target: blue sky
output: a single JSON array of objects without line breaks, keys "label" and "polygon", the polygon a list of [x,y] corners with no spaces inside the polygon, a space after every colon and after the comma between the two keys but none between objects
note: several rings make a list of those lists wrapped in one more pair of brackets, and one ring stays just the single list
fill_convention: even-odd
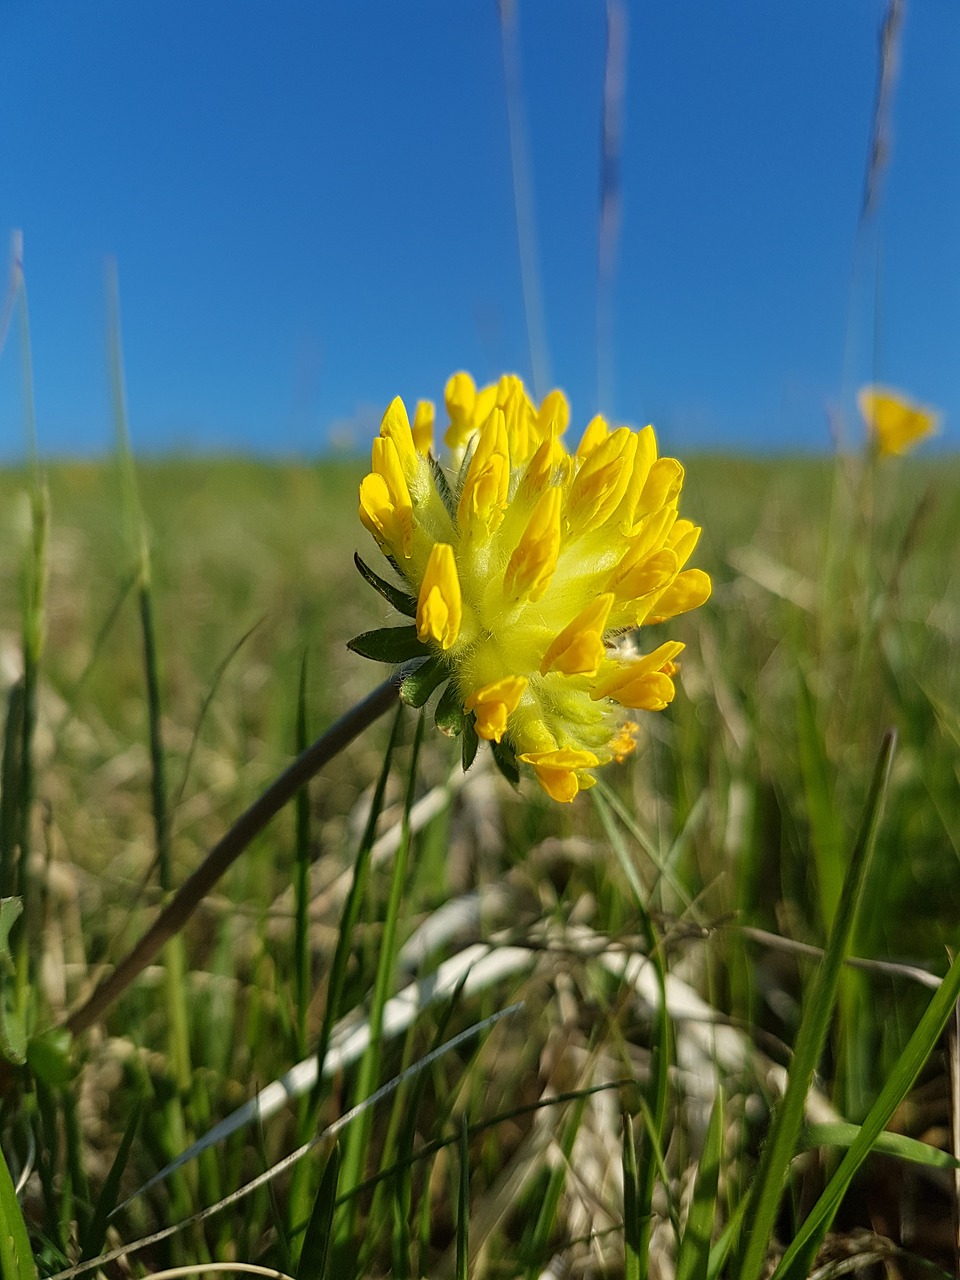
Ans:
[{"label": "blue sky", "polygon": [[[44,453],[102,452],[111,442],[104,313],[104,257],[119,261],[128,401],[135,448],[242,449],[314,455],[332,439],[364,445],[391,396],[440,398],[447,374],[462,366],[484,381],[507,369],[531,377],[518,256],[500,34],[495,0],[299,3],[0,0],[0,249],[14,227],[24,232],[39,440]],[[882,0],[810,0],[804,4],[676,0],[630,4],[622,162],[623,218],[614,301],[613,381],[600,408],[624,422],[653,421],[669,448],[828,448],[827,405],[850,409],[857,384],[877,376],[944,410],[946,444],[956,446],[960,403],[960,6],[950,0],[908,6],[892,120],[892,155],[878,218],[865,239],[854,279],[854,244],[874,97]],[[596,281],[600,119],[606,11],[600,0],[518,0],[518,21],[527,139],[552,381],[570,394],[577,423],[597,409]],[[13,331],[0,358],[0,456],[16,456],[24,441],[19,342]]]}]

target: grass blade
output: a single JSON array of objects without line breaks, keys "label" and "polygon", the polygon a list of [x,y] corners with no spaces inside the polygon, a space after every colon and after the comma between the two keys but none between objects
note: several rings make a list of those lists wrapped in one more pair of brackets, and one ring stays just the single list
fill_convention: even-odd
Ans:
[{"label": "grass blade", "polygon": [[[311,982],[308,928],[310,855],[311,851],[311,832],[309,791],[306,782],[295,798],[296,859],[294,876],[295,906],[294,963],[295,977],[296,1037],[298,1057],[303,1057],[307,1050],[307,1012],[311,994]],[[306,695],[307,660],[304,652],[300,669],[296,724],[296,751],[299,756],[309,743]]]},{"label": "grass blade", "polygon": [[325,1165],[311,1215],[305,1233],[301,1252],[296,1271],[296,1280],[324,1280],[332,1235],[332,1222],[336,1204],[341,1158],[340,1145],[338,1141],[333,1147]]},{"label": "grass blade", "polygon": [[354,876],[343,910],[328,984],[327,997],[317,1054],[318,1065],[317,1088],[321,1087],[323,1069],[332,1030],[341,1003],[347,965],[352,948],[354,933],[365,889],[371,853],[375,839],[377,825],[382,810],[386,786],[398,738],[403,709],[401,704],[397,709],[384,757],[383,764],[375,789],[367,822],[354,865]]},{"label": "grass blade", "polygon": [[706,1280],[709,1268],[711,1239],[715,1217],[720,1168],[723,1152],[723,1097],[719,1092],[712,1110],[707,1133],[697,1172],[692,1200],[678,1250],[675,1280]]},{"label": "grass blade", "polygon": [[623,1138],[622,1153],[624,1213],[624,1272],[625,1280],[640,1280],[644,1270],[640,1252],[642,1241],[639,1201],[639,1185],[635,1138],[632,1117],[625,1113],[623,1120]]},{"label": "grass blade", "polygon": [[741,1280],[758,1280],[764,1266],[789,1165],[795,1153],[804,1118],[805,1099],[827,1036],[838,990],[843,961],[850,942],[870,864],[896,742],[894,730],[889,730],[884,738],[873,775],[856,844],[849,865],[824,956],[813,976],[804,1004],[786,1090],[774,1114],[751,1193],[745,1240],[734,1274]]},{"label": "grass blade", "polygon": [[80,1260],[85,1261],[95,1257],[103,1246],[109,1219],[117,1204],[121,1181],[140,1121],[142,1110],[138,1107],[134,1112],[127,1126],[96,1203],[90,1223],[82,1241]]},{"label": "grass blade", "polygon": [[929,1057],[960,998],[960,955],[953,962],[939,990],[934,996],[842,1161],[787,1249],[774,1274],[774,1280],[797,1280],[807,1275],[813,1258],[857,1170],[876,1145],[878,1139],[896,1108],[908,1093]]},{"label": "grass blade", "polygon": [[[418,759],[423,736],[424,718],[422,713],[418,718],[409,771],[402,821],[402,836],[395,860],[381,938],[377,968],[369,1017],[370,1039],[359,1068],[354,1095],[358,1102],[374,1090],[379,1072],[382,1049],[383,1014],[394,980],[400,910],[406,879],[408,857],[411,842],[410,815],[415,793]],[[360,1182],[372,1129],[372,1113],[367,1111],[349,1132],[344,1157],[344,1187],[348,1190]],[[344,1233],[338,1232],[338,1242],[352,1233],[356,1219],[357,1201],[352,1201],[350,1212],[345,1216]]]},{"label": "grass blade", "polygon": [[[871,1148],[872,1152],[928,1167],[949,1170],[960,1170],[960,1158],[928,1143],[902,1134],[883,1130],[877,1136]],[[840,1122],[809,1125],[801,1131],[801,1142],[804,1149],[810,1150],[823,1146],[850,1149],[861,1136],[863,1126]]]},{"label": "grass blade", "polygon": [[0,1275],[9,1280],[37,1280],[37,1271],[26,1227],[7,1164],[0,1149]]},{"label": "grass blade", "polygon": [[458,1200],[456,1232],[456,1265],[455,1270],[456,1280],[468,1280],[469,1240],[469,1162],[468,1131],[466,1115],[462,1114],[459,1141],[459,1167]]}]

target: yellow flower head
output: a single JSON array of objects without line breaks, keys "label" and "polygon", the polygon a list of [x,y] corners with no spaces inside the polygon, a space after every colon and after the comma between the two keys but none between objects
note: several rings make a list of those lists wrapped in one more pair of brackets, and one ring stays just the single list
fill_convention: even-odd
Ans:
[{"label": "yellow flower head", "polygon": [[866,386],[858,394],[858,407],[880,455],[900,455],[906,453],[922,440],[938,430],[939,416],[935,410],[918,404],[896,391],[877,386]]},{"label": "yellow flower head", "polygon": [[413,623],[367,634],[350,643],[360,654],[388,661],[423,658],[401,686],[403,699],[419,707],[446,681],[436,712],[437,723],[446,733],[462,733],[465,767],[472,761],[479,738],[489,741],[500,769],[516,781],[519,763],[528,764],[546,793],[564,803],[595,782],[595,769],[629,754],[635,743],[637,711],[660,711],[672,701],[680,642],[666,641],[645,657],[626,653],[617,638],[645,623],[663,621],[703,603],[710,594],[710,579],[701,570],[685,568],[701,531],[677,512],[684,471],[675,459],[659,458],[653,429],[611,428],[601,416],[590,421],[573,454],[561,443],[571,415],[564,394],[554,390],[536,407],[519,378],[509,375],[480,390],[467,373],[456,373],[444,389],[450,467],[433,455],[433,405],[421,401],[412,426],[401,400],[391,403],[373,447],[371,471],[360,486],[360,517],[391,564],[401,585],[385,581],[357,557],[360,572]]}]

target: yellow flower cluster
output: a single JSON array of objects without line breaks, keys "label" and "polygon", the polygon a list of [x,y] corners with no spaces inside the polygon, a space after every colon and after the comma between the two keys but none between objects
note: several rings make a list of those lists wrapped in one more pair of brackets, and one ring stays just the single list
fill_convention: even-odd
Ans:
[{"label": "yellow flower cluster", "polygon": [[561,442],[570,417],[565,395],[553,390],[537,408],[514,375],[478,390],[468,373],[456,373],[446,385],[448,470],[433,455],[434,408],[421,401],[412,424],[399,397],[390,404],[373,445],[371,470],[360,486],[360,518],[401,578],[402,590],[383,581],[358,559],[363,575],[413,619],[411,627],[372,633],[353,642],[358,651],[386,660],[426,655],[409,700],[419,706],[445,679],[451,681],[436,713],[442,728],[491,741],[499,765],[512,777],[518,760],[531,766],[542,788],[557,801],[567,802],[596,781],[592,770],[633,750],[637,725],[627,712],[662,710],[674,697],[673,677],[682,644],[671,640],[639,657],[623,638],[642,624],[662,621],[701,604],[710,595],[710,580],[702,570],[685,568],[701,531],[676,511],[684,473],[679,461],[658,457],[653,429],[612,428],[599,415],[590,422],[573,454]]}]

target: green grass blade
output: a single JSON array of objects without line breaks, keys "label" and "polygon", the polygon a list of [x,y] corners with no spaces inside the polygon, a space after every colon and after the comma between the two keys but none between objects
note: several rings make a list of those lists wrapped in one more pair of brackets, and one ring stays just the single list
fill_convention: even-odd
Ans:
[{"label": "green grass blade", "polygon": [[[294,878],[295,916],[294,951],[297,1058],[303,1057],[307,1051],[307,1011],[312,992],[308,930],[308,916],[310,889],[309,880],[311,845],[309,787],[305,785],[297,794],[295,802],[295,824],[296,856]],[[307,661],[305,653],[300,666],[296,724],[296,752],[299,756],[307,747],[309,740],[306,695]]]},{"label": "green grass blade", "polygon": [[[871,1148],[872,1153],[885,1155],[911,1163],[947,1170],[960,1169],[960,1158],[920,1140],[898,1133],[883,1130],[877,1136]],[[806,1125],[801,1133],[801,1144],[806,1151],[824,1146],[850,1150],[862,1134],[862,1126],[841,1122]]]},{"label": "green grass blade", "polygon": [[622,1156],[624,1212],[624,1280],[640,1280],[645,1270],[640,1252],[642,1245],[642,1234],[640,1216],[640,1193],[635,1139],[632,1117],[625,1113],[623,1120]]},{"label": "green grass blade", "polygon": [[678,1250],[674,1280],[707,1280],[710,1257],[710,1247],[716,1210],[720,1168],[723,1154],[723,1095],[718,1092],[711,1114],[707,1133],[697,1172],[692,1200]]},{"label": "green grass blade", "polygon": [[833,771],[827,755],[823,734],[817,720],[817,708],[807,680],[802,674],[799,680],[799,692],[797,712],[799,759],[804,790],[805,810],[809,823],[819,897],[820,915],[825,931],[832,926],[842,889],[843,873],[841,828],[834,798]]},{"label": "green grass blade", "polygon": [[469,1188],[470,1184],[469,1163],[468,1128],[465,1113],[461,1118],[459,1142],[459,1165],[458,1198],[456,1232],[456,1263],[455,1270],[456,1280],[468,1280],[469,1244],[469,1215],[470,1211]]},{"label": "green grass blade", "polygon": [[[376,1087],[379,1073],[382,1045],[383,1013],[394,982],[400,908],[406,880],[408,858],[411,843],[410,812],[414,801],[418,760],[423,736],[424,718],[422,712],[418,719],[411,758],[402,819],[402,833],[395,859],[380,943],[378,960],[369,1017],[370,1039],[359,1068],[354,1094],[357,1104],[369,1096]],[[344,1187],[349,1189],[361,1181],[364,1162],[371,1137],[373,1114],[368,1109],[348,1133],[344,1159]],[[345,1219],[345,1229],[349,1235],[355,1225],[358,1202],[354,1200]],[[338,1233],[338,1240],[344,1237]]]},{"label": "green grass blade", "polygon": [[643,1278],[647,1275],[649,1246],[652,1227],[652,1205],[663,1135],[666,1129],[670,1054],[670,1025],[666,995],[666,969],[658,933],[647,908],[642,885],[606,797],[597,793],[599,786],[592,794],[603,826],[634,894],[636,906],[649,942],[650,958],[655,970],[659,991],[652,1047],[655,1064],[647,1090],[646,1103],[648,1110],[646,1122],[649,1153],[643,1164],[637,1188],[639,1233],[637,1252]]},{"label": "green grass blade", "polygon": [[852,855],[823,958],[815,971],[804,1004],[786,1090],[773,1116],[751,1192],[745,1239],[734,1274],[741,1280],[758,1280],[764,1267],[789,1166],[797,1147],[804,1118],[804,1102],[827,1036],[836,999],[844,957],[848,949],[870,864],[897,736],[891,729],[885,735],[874,771],[856,844]]},{"label": "green grass blade", "polygon": [[566,1125],[560,1147],[562,1158],[551,1172],[530,1237],[529,1244],[524,1246],[523,1253],[533,1259],[526,1275],[528,1280],[536,1280],[540,1274],[558,1211],[577,1134],[581,1125],[587,1099],[585,1095],[576,1100],[571,1117]]},{"label": "green grass blade", "polygon": [[941,986],[931,1000],[924,1014],[836,1171],[784,1254],[774,1274],[774,1280],[796,1280],[807,1275],[813,1258],[826,1233],[857,1170],[876,1145],[878,1139],[896,1108],[906,1096],[929,1057],[960,998],[960,955],[953,962]]},{"label": "green grass blade", "polygon": [[95,1206],[91,1220],[82,1240],[80,1262],[95,1258],[103,1246],[109,1219],[118,1202],[121,1181],[141,1118],[141,1110],[138,1106],[131,1116]]},{"label": "green grass blade", "polygon": [[302,1248],[295,1275],[296,1280],[325,1280],[330,1244],[332,1236],[332,1225],[336,1202],[341,1160],[340,1145],[338,1141],[333,1147],[325,1164],[309,1221],[305,1233]]},{"label": "green grass blade", "polygon": [[22,793],[21,784],[21,760],[24,712],[24,692],[22,679],[12,684],[8,695],[4,731],[2,763],[0,761],[0,897],[11,897],[15,894],[17,878],[17,855],[20,825],[19,811]]},{"label": "green grass blade", "polygon": [[359,916],[367,879],[371,852],[376,838],[377,825],[382,811],[386,786],[399,733],[403,710],[402,705],[397,708],[378,780],[376,784],[368,818],[355,861],[353,879],[343,910],[328,983],[326,1004],[317,1053],[318,1062],[316,1096],[317,1101],[324,1087],[323,1068],[332,1029],[340,1008],[347,967],[353,944],[353,936]]},{"label": "green grass blade", "polygon": [[37,1280],[37,1270],[26,1227],[7,1164],[0,1149],[0,1274],[7,1280]]}]

